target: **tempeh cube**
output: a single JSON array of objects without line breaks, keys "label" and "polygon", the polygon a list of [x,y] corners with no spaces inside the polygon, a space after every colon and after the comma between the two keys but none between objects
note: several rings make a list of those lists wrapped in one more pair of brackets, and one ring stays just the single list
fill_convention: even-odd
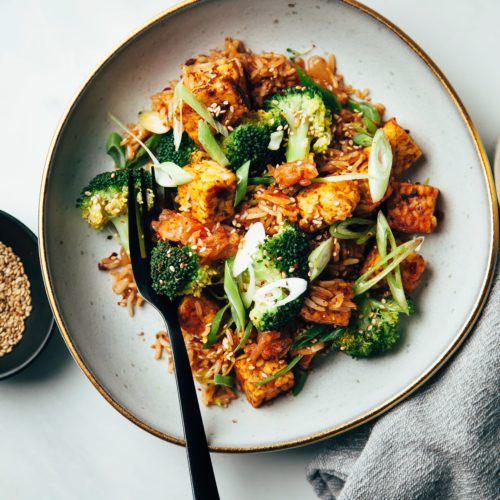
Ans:
[{"label": "tempeh cube", "polygon": [[256,385],[256,383],[286,367],[288,362],[283,359],[275,360],[265,360],[261,364],[262,358],[254,361],[247,356],[243,356],[237,359],[234,366],[237,379],[249,402],[256,408],[260,406],[265,402],[275,398],[281,394],[288,392],[294,385],[294,376],[292,370],[267,383],[262,385]]},{"label": "tempeh cube", "polygon": [[393,155],[393,175],[397,177],[401,175],[405,171],[422,155],[421,149],[405,130],[398,124],[395,118],[392,118],[384,124],[383,129],[391,144]]},{"label": "tempeh cube", "polygon": [[394,191],[387,203],[387,217],[389,224],[392,229],[406,233],[430,233],[435,230],[437,223],[434,213],[439,192],[437,188],[428,185],[416,184],[406,182],[394,183]]},{"label": "tempeh cube", "polygon": [[[196,64],[187,64],[182,67],[182,72],[184,85],[211,111],[215,118],[225,125],[232,125],[248,112],[250,108],[245,74],[241,63],[236,59],[221,58],[214,61]],[[184,102],[182,109],[182,118],[185,130],[193,139],[197,140],[198,123],[200,116]]]},{"label": "tempeh cube", "polygon": [[233,172],[221,166],[215,161],[205,160],[198,163],[188,165],[183,169],[190,173],[193,177],[191,181],[178,187],[178,196],[179,210],[190,212],[199,221],[203,223],[210,222],[219,222],[233,215],[234,211],[234,198],[236,187],[236,177]]},{"label": "tempeh cube", "polygon": [[300,191],[297,197],[297,202],[301,218],[299,221],[300,228],[306,231],[313,232],[331,224],[336,221],[343,220],[352,216],[354,210],[360,199],[359,189],[357,183],[353,181],[343,181],[345,182],[325,183],[318,183],[307,187]]}]

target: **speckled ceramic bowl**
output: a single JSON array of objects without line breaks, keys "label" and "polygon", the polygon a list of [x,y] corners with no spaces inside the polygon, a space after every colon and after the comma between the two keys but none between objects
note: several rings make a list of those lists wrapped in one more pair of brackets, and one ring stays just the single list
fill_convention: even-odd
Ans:
[{"label": "speckled ceramic bowl", "polygon": [[[442,190],[441,209],[446,213],[437,233],[427,239],[422,251],[430,266],[417,298],[419,313],[408,322],[400,348],[392,354],[372,360],[356,361],[339,353],[322,358],[299,397],[284,397],[256,411],[241,397],[227,408],[203,408],[203,414],[211,448],[220,451],[250,451],[282,448],[318,440],[361,424],[402,400],[440,368],[468,333],[483,304],[493,271],[497,233],[496,207],[487,160],[473,126],[460,101],[441,73],[415,43],[381,16],[352,1],[215,0],[203,2],[188,2],[170,10],[137,31],[103,62],[77,95],[57,131],[46,166],[40,201],[40,238],[44,276],[59,327],[75,359],[98,390],[122,414],[145,429],[171,442],[182,443],[182,431],[174,378],[167,374],[165,364],[153,361],[149,345],[162,323],[152,308],[146,307],[132,320],[116,303],[116,297],[110,290],[110,276],[97,271],[96,262],[116,248],[116,244],[83,224],[74,203],[80,189],[92,175],[111,167],[103,146],[112,126],[106,115],[109,110],[126,120],[134,121],[137,111],[149,107],[149,96],[179,75],[179,65],[190,57],[222,44],[225,34],[243,39],[252,49],[283,52],[286,47],[307,48],[314,42],[317,53],[335,52],[340,72],[357,88],[371,87],[373,98],[387,105],[387,116],[394,115],[408,128],[425,153],[423,160],[409,172],[413,181],[429,179]],[[144,329],[145,338],[136,334]]]}]

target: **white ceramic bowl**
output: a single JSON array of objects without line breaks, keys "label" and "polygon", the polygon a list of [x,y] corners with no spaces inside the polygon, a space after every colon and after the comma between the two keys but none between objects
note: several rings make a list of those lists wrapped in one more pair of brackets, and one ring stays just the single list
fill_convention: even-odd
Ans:
[{"label": "white ceramic bowl", "polygon": [[[424,150],[424,159],[408,173],[413,181],[428,179],[441,190],[441,208],[446,215],[437,232],[427,239],[422,251],[430,266],[417,298],[419,314],[409,320],[399,351],[377,359],[357,361],[339,353],[328,356],[314,369],[300,397],[284,397],[256,411],[241,397],[227,408],[202,408],[210,446],[218,451],[249,451],[275,449],[314,441],[356,426],[396,405],[435,372],[459,345],[477,317],[488,289],[494,264],[497,233],[496,206],[489,167],[473,125],[449,84],[428,57],[404,34],[380,16],[353,2],[268,0],[214,0],[175,7],[136,32],[103,62],[77,95],[59,127],[47,161],[40,202],[40,242],[44,276],[57,322],[77,362],[104,397],[129,419],[149,431],[172,442],[182,443],[182,431],[174,378],[167,374],[165,364],[153,361],[149,345],[162,323],[152,308],[146,307],[131,321],[124,309],[116,307],[116,296],[110,291],[110,277],[97,271],[95,262],[115,249],[116,244],[83,224],[74,203],[80,189],[95,173],[111,168],[103,146],[112,127],[106,116],[109,110],[126,120],[134,121],[137,111],[149,106],[149,96],[165,86],[169,79],[178,76],[180,64],[191,56],[222,45],[224,34],[240,38],[252,49],[284,52],[289,45],[301,50],[315,44],[318,53],[330,51],[337,55],[338,65],[348,82],[359,88],[371,87],[373,98],[387,105],[387,116],[395,115]],[[136,334],[144,328],[145,340]]]}]

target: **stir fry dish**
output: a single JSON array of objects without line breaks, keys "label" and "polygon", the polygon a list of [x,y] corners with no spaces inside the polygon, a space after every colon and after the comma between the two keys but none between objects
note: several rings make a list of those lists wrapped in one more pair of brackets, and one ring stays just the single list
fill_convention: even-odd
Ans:
[{"label": "stir fry dish", "polygon": [[[254,54],[239,41],[227,37],[223,49],[191,58],[181,66],[179,79],[168,82],[163,90],[152,96],[151,109],[139,112],[137,122],[124,125],[115,115],[109,116],[120,132],[112,132],[105,146],[115,168],[98,175],[83,188],[77,203],[84,220],[95,230],[114,226],[122,249],[101,261],[98,266],[113,273],[113,290],[130,313],[143,303],[133,279],[128,255],[127,208],[129,171],[138,178],[142,168],[151,187],[154,181],[161,189],[162,214],[152,224],[156,240],[150,263],[153,288],[166,301],[175,301],[194,377],[201,386],[205,404],[227,406],[241,391],[255,408],[283,394],[299,395],[317,356],[337,352],[359,359],[388,354],[400,341],[400,320],[415,310],[410,294],[417,288],[427,263],[418,252],[426,234],[435,231],[438,189],[428,184],[404,180],[423,153],[404,126],[393,117],[385,117],[384,105],[372,102],[366,90],[360,91],[348,85],[337,71],[335,57],[312,56],[289,49],[287,55],[270,52]],[[170,353],[167,332],[158,332],[154,346],[157,358]],[[152,188],[143,203],[154,204]]]}]

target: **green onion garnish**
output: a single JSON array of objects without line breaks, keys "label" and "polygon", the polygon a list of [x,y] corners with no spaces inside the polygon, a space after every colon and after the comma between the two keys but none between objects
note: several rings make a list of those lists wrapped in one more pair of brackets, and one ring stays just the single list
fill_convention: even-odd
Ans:
[{"label": "green onion garnish", "polygon": [[391,145],[383,129],[378,129],[374,136],[370,152],[368,164],[368,178],[370,193],[373,202],[376,203],[382,200],[387,190],[391,175],[393,160],[393,155]]},{"label": "green onion garnish", "polygon": [[368,133],[372,136],[376,133],[378,127],[377,126],[371,119],[365,116],[363,118],[363,123],[365,126]]},{"label": "green onion garnish", "polygon": [[125,148],[121,144],[122,138],[117,132],[112,132],[108,138],[106,145],[106,151],[108,155],[112,158],[116,166],[121,169],[126,166],[126,161]]},{"label": "green onion garnish", "polygon": [[303,355],[298,355],[293,358],[293,359],[288,365],[274,373],[274,374],[269,376],[255,383],[257,384],[255,385],[260,386],[266,384],[276,379],[290,371],[298,362],[302,359]]},{"label": "green onion garnish", "polygon": [[295,381],[294,387],[292,389],[292,393],[295,397],[296,396],[301,392],[307,380],[308,376],[308,372],[305,370],[299,368],[294,371]]},{"label": "green onion garnish", "polygon": [[302,332],[295,338],[290,346],[290,351],[310,347],[313,343],[317,343],[318,337],[324,333],[328,328],[328,326],[323,324],[315,324]]},{"label": "green onion garnish", "polygon": [[314,324],[314,325],[300,333],[293,341],[290,347],[290,351],[292,351],[305,348],[310,347],[321,342],[326,343],[332,342],[337,338],[346,330],[343,326],[332,330],[329,326],[322,324]]},{"label": "green onion garnish", "polygon": [[[354,295],[359,295],[367,291],[393,271],[396,267],[412,253],[423,243],[424,239],[423,237],[418,237],[397,247],[373,266],[371,267],[354,282],[353,289]],[[375,276],[371,278],[369,277],[375,274]]]},{"label": "green onion garnish", "polygon": [[311,88],[319,92],[326,106],[332,109],[335,113],[339,113],[341,110],[341,106],[336,95],[331,91],[319,84],[314,80],[306,73],[302,67],[295,63],[294,65],[301,84],[306,87]]},{"label": "green onion garnish", "polygon": [[[339,239],[355,239],[357,244],[364,244],[369,238],[375,234],[375,227],[376,223],[372,220],[363,218],[351,218],[343,221],[338,221],[331,225],[329,231],[332,236]],[[365,229],[357,231],[353,230],[348,226],[360,226]]]},{"label": "green onion garnish", "polygon": [[182,100],[189,106],[206,122],[217,132],[225,136],[229,135],[228,134],[227,128],[215,119],[206,106],[189,90],[183,85],[181,80],[176,86],[174,92],[174,98]]},{"label": "green onion garnish", "polygon": [[364,147],[368,147],[372,145],[373,138],[372,136],[366,133],[366,131],[364,132],[360,132],[355,135],[352,140],[356,145]]},{"label": "green onion garnish", "polygon": [[229,161],[222,150],[220,146],[213,135],[209,127],[205,121],[199,119],[198,126],[198,138],[203,147],[213,160],[225,168],[228,164],[229,166]]},{"label": "green onion garnish", "polygon": [[270,176],[262,176],[258,177],[249,177],[248,180],[248,184],[251,185],[256,185],[260,184],[269,185],[275,183],[275,181],[274,177]]},{"label": "green onion garnish", "polygon": [[228,298],[231,308],[232,316],[236,325],[237,331],[243,331],[245,327],[246,312],[238,288],[237,284],[232,274],[232,261],[235,259],[229,259],[225,261],[224,274],[224,289]]},{"label": "green onion garnish", "polygon": [[250,161],[246,161],[242,166],[237,169],[235,173],[237,178],[237,185],[235,195],[234,204],[235,208],[244,198],[247,191],[249,170],[250,166]]},{"label": "green onion garnish", "polygon": [[310,254],[308,258],[310,279],[312,281],[318,277],[323,271],[332,257],[334,242],[333,238],[329,238],[316,247]]},{"label": "green onion garnish", "polygon": [[202,344],[204,348],[208,348],[214,344],[219,338],[219,332],[224,315],[227,310],[231,305],[228,303],[217,311],[212,321],[208,337],[206,343]]},{"label": "green onion garnish", "polygon": [[[127,162],[126,167],[129,168],[137,168],[144,165],[149,161],[149,157],[145,149],[141,146],[137,151],[133,159]],[[156,134],[153,134],[144,141],[144,143],[150,150],[154,150],[160,138],[160,136]]]},{"label": "green onion garnish", "polygon": [[[397,243],[390,227],[382,211],[379,211],[377,219],[377,229],[376,233],[377,247],[380,257],[383,258],[387,256],[387,242],[389,242],[391,249],[391,251],[397,249]],[[399,305],[405,314],[409,314],[409,309],[404,290],[401,273],[399,264],[390,275],[387,276],[386,280],[392,295],[395,300]]]},{"label": "green onion garnish", "polygon": [[371,104],[367,102],[363,101],[357,101],[350,98],[346,102],[346,107],[352,111],[361,112],[363,116],[367,118],[377,125],[381,122],[381,118],[379,113],[375,107]]},{"label": "green onion garnish", "polygon": [[220,374],[216,374],[214,377],[214,384],[217,385],[221,385],[226,386],[232,388],[234,387],[234,380],[232,376],[225,376]]},{"label": "green onion garnish", "polygon": [[253,322],[249,321],[245,329],[244,334],[234,351],[234,355],[237,352],[241,349],[242,349],[249,339],[253,328]]}]

